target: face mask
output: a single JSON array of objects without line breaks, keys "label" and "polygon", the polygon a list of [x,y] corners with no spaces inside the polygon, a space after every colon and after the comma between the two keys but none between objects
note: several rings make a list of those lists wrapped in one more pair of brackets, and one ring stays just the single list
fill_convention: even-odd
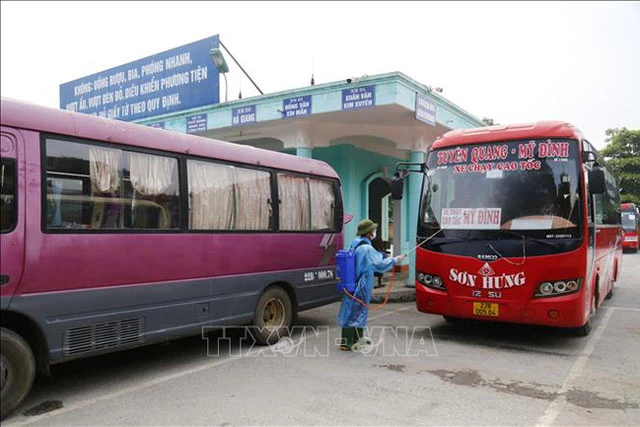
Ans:
[{"label": "face mask", "polygon": [[376,238],[377,234],[376,230],[375,229],[372,233],[371,240],[374,240]]}]

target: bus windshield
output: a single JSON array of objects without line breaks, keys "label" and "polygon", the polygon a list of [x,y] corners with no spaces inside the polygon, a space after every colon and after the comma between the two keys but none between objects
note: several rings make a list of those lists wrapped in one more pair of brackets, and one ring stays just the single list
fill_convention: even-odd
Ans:
[{"label": "bus windshield", "polygon": [[442,237],[471,237],[496,238],[506,235],[521,236],[542,239],[575,239],[581,237],[581,193],[578,157],[579,147],[575,140],[544,139],[540,140],[516,141],[461,146],[430,151],[427,162],[428,170],[424,182],[419,221],[419,233],[426,237],[443,228]]},{"label": "bus windshield", "polygon": [[638,223],[638,217],[634,211],[622,211],[621,214],[622,226],[625,231],[636,231]]}]

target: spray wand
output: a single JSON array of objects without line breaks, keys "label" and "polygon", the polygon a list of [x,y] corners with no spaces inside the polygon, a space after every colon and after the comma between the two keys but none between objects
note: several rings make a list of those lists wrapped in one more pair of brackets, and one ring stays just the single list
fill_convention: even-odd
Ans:
[{"label": "spray wand", "polygon": [[[362,305],[371,310],[377,310],[383,308],[388,303],[388,299],[390,295],[391,291],[393,287],[395,276],[395,269],[392,269],[390,282],[386,292],[384,301],[380,304],[376,306],[369,305],[365,303],[360,299],[354,295],[350,293],[345,289],[343,289],[343,292],[353,299],[358,302]],[[400,255],[405,256],[414,251],[418,248],[441,232],[446,227],[442,227],[437,231],[417,245],[405,253]]]}]

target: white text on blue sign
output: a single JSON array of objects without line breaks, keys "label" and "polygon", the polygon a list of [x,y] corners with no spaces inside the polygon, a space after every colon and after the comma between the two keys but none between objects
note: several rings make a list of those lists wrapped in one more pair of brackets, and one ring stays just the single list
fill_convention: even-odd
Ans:
[{"label": "white text on blue sign", "polygon": [[348,109],[363,108],[372,107],[375,103],[375,90],[374,86],[369,86],[365,87],[357,88],[353,89],[343,90],[343,102],[342,109]]}]

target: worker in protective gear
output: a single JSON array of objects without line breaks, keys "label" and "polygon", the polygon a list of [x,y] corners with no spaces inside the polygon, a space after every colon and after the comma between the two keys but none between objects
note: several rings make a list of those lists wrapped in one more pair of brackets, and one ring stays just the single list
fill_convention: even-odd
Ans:
[{"label": "worker in protective gear", "polygon": [[[371,241],[375,239],[378,224],[369,219],[364,219],[358,225],[357,236],[350,245],[350,250],[355,250],[356,264],[356,287],[353,295],[369,306],[374,283],[374,272],[383,273],[389,271],[404,259],[406,255],[400,255],[386,258],[372,246]],[[361,343],[370,344],[370,340],[364,337],[364,330],[366,326],[368,314],[368,308],[360,302],[344,293],[338,316],[338,322],[342,330],[341,350],[354,351],[360,348]]]}]

